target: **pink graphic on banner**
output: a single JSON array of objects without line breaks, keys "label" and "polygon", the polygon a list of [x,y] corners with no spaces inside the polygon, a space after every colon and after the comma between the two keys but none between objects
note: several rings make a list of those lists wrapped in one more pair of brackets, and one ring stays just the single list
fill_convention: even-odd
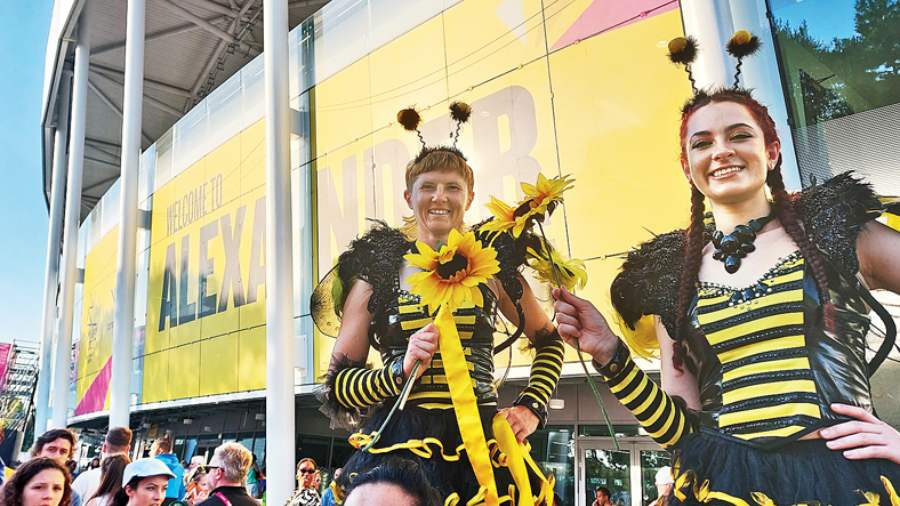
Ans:
[{"label": "pink graphic on banner", "polygon": [[13,357],[13,345],[10,343],[0,343],[0,392],[4,389],[6,385],[7,376],[9,371],[9,367]]},{"label": "pink graphic on banner", "polygon": [[85,393],[75,410],[75,416],[84,414],[97,412],[103,410],[105,405],[111,378],[111,356],[107,361]]},{"label": "pink graphic on banner", "polygon": [[678,0],[595,0],[569,28],[558,41],[553,44],[552,50],[556,50],[599,33],[614,30],[678,8],[679,4]]}]

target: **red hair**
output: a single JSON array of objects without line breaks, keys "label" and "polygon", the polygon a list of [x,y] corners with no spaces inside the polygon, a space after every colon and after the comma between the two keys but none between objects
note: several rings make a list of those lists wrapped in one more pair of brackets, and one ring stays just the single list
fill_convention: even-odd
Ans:
[{"label": "red hair", "polygon": [[[683,338],[690,330],[686,321],[687,309],[696,292],[696,285],[705,241],[703,231],[704,195],[691,183],[691,219],[689,227],[685,230],[684,255],[685,259],[678,288],[676,307],[676,330],[673,363],[680,371],[687,357],[682,343]],[[769,187],[773,200],[774,213],[786,231],[798,246],[805,260],[811,269],[817,285],[827,328],[833,329],[833,307],[830,300],[824,259],[816,247],[812,244],[803,228],[794,208],[796,197],[785,190],[781,169],[781,156],[767,176],[766,183]],[[749,91],[727,88],[709,92],[700,92],[690,99],[682,109],[680,132],[682,164],[687,162],[686,140],[688,120],[694,112],[710,104],[727,102],[739,104],[746,108],[763,133],[764,143],[768,146],[779,140],[774,121],[765,106],[754,99]]]}]

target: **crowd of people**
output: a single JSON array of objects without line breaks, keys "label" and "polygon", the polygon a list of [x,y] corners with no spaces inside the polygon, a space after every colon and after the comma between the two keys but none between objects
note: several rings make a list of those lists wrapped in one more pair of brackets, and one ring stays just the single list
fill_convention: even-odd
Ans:
[{"label": "crowd of people", "polygon": [[100,448],[100,456],[92,460],[74,480],[70,467],[78,438],[70,429],[52,429],[37,437],[27,461],[17,466],[4,482],[0,494],[0,506],[15,506],[258,506],[265,489],[264,475],[250,450],[235,442],[227,442],[216,448],[207,465],[204,456],[195,456],[186,468],[173,453],[170,437],[158,438],[151,446],[149,456],[132,460],[132,431],[124,427],[113,427],[108,431]]}]

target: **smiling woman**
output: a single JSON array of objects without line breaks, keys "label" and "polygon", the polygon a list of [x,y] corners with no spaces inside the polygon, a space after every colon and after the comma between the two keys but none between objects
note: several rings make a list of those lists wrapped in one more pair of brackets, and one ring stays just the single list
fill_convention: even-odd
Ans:
[{"label": "smiling woman", "polygon": [[[335,328],[326,321],[336,315],[341,319],[328,375],[323,409],[336,421],[346,421],[355,432],[350,440],[359,450],[349,459],[333,489],[341,491],[353,488],[355,478],[390,461],[404,460],[423,470],[428,482],[448,504],[466,503],[474,498],[495,502],[509,495],[511,490],[540,504],[552,502],[552,483],[519,444],[546,421],[547,403],[558,382],[563,356],[562,342],[519,271],[526,261],[527,238],[505,232],[487,234],[466,226],[463,219],[474,198],[474,173],[455,143],[460,128],[455,129],[453,146],[427,147],[422,138],[422,150],[406,169],[404,198],[412,213],[401,230],[380,224],[354,242],[340,258],[337,267],[317,288],[312,303],[314,318],[320,329]],[[498,411],[498,392],[493,380],[493,337],[501,314],[519,327],[536,348],[532,379],[512,406]],[[421,118],[409,108],[397,115],[404,128],[416,132]],[[451,104],[451,117],[461,126],[471,112],[466,104]],[[384,366],[378,370],[364,367],[371,346],[380,352]],[[392,408],[405,384],[412,384],[404,409],[395,412]],[[522,465],[513,470],[513,460]]]},{"label": "smiling woman", "polygon": [[[591,354],[614,395],[629,409],[652,437],[675,453],[675,485],[668,504],[873,504],[900,503],[895,487],[900,484],[900,432],[874,417],[869,378],[884,357],[866,361],[866,339],[871,327],[869,311],[879,306],[867,289],[879,287],[900,293],[900,269],[884,252],[900,250],[900,235],[873,220],[886,210],[869,186],[847,173],[793,195],[786,192],[782,176],[780,142],[769,111],[745,90],[728,88],[708,92],[698,91],[683,108],[680,133],[682,169],[692,191],[690,227],[661,235],[631,252],[611,288],[612,301],[623,323],[620,329],[634,351],[659,355],[664,391],[631,361],[629,350],[590,303],[563,290],[556,293],[559,331],[563,338]],[[738,32],[728,47],[738,59],[750,53],[731,46],[752,43],[754,36]],[[689,41],[671,45],[676,53],[692,46]],[[689,65],[691,59],[675,54],[672,61]],[[890,348],[895,337],[889,334],[883,347]]]}]

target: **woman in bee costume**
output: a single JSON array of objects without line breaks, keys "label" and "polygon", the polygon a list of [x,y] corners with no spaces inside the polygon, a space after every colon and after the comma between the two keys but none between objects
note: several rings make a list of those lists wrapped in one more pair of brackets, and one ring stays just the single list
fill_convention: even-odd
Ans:
[{"label": "woman in bee costume", "polygon": [[[900,234],[874,220],[887,209],[870,187],[848,172],[796,194],[786,192],[782,178],[780,144],[772,117],[750,92],[739,88],[740,62],[733,87],[695,93],[683,108],[680,135],[682,169],[692,189],[690,227],[661,235],[630,252],[611,288],[611,298],[621,320],[622,342],[590,303],[563,290],[555,291],[558,329],[563,338],[591,354],[610,389],[656,441],[675,452],[674,488],[668,504],[793,505],[900,504],[900,433],[874,416],[869,377],[886,357],[894,341],[893,322],[867,290],[877,288],[900,292]],[[870,363],[866,361],[866,337],[872,327],[868,313],[873,309],[883,317],[887,336]],[[663,389],[634,365],[629,353],[659,354]],[[690,70],[697,46],[688,38],[670,42],[670,58]],[[756,50],[760,41],[747,32],[737,32],[727,47],[739,61]],[[712,220],[703,219],[709,208]]]},{"label": "woman in bee costume", "polygon": [[[548,402],[558,382],[563,359],[563,343],[520,272],[532,237],[528,234],[486,233],[465,226],[463,218],[474,197],[474,175],[462,152],[455,146],[460,127],[471,113],[466,103],[451,104],[451,116],[457,123],[452,146],[427,147],[418,128],[420,117],[413,108],[399,112],[398,121],[408,130],[417,132],[423,148],[406,168],[404,198],[414,214],[400,230],[378,222],[368,233],[353,241],[316,290],[312,300],[314,321],[322,332],[337,337],[326,381],[323,408],[334,422],[358,431],[350,439],[358,449],[343,467],[341,478],[333,485],[338,498],[353,482],[354,477],[400,458],[414,460],[447,504],[495,504],[510,499],[519,504],[551,504],[553,481],[545,477],[520,443],[546,421]],[[529,381],[512,406],[498,411],[498,395],[493,379],[494,332],[498,329],[500,312],[518,327],[514,337],[525,334],[536,351]],[[432,320],[434,309],[412,292],[409,279],[422,279],[422,267],[415,260],[433,258],[438,269],[432,274],[446,281],[469,275],[467,286],[458,289],[478,288],[467,303],[449,291],[446,300],[461,302],[452,316],[462,349],[456,358],[442,356],[438,344],[440,335]],[[467,384],[474,401],[467,412],[458,407],[450,392],[459,384]],[[364,364],[371,347],[379,352],[384,366],[375,369]],[[402,411],[393,409],[411,375],[414,381]],[[481,440],[483,451],[473,457],[469,439]],[[437,250],[457,252],[450,258],[437,259]],[[449,368],[462,365],[463,378]]]}]

